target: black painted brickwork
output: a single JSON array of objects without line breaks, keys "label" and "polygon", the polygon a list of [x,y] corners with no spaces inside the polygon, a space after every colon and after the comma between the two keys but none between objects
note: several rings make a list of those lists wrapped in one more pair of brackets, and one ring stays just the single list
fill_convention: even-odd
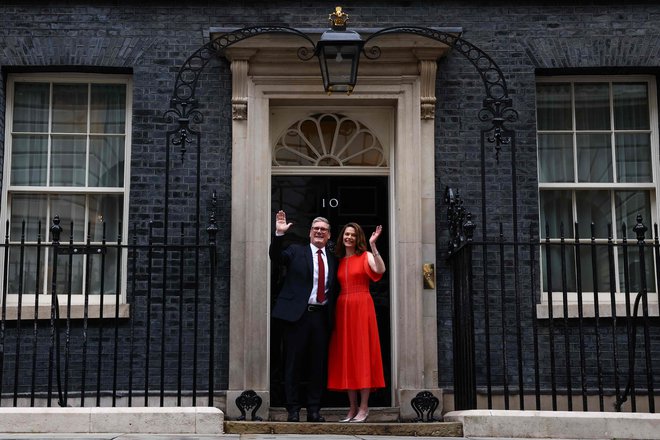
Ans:
[{"label": "black painted brickwork", "polygon": [[[258,24],[278,24],[296,27],[325,27],[327,14],[333,5],[308,1],[174,2],[99,1],[20,2],[8,0],[0,5],[0,66],[3,71],[58,68],[74,71],[81,67],[103,70],[110,68],[130,69],[134,80],[130,220],[143,238],[148,220],[162,227],[165,126],[163,119],[179,65],[207,40],[209,27],[240,27]],[[556,2],[356,1],[346,6],[353,27],[379,28],[393,25],[458,26],[464,29],[463,37],[490,55],[504,72],[520,121],[515,124],[519,230],[526,231],[530,221],[537,221],[537,198],[534,99],[535,72],[539,69],[554,72],[597,72],[655,73],[660,66],[660,6],[649,2]],[[485,91],[473,67],[455,52],[439,63],[437,88],[436,137],[436,172],[438,257],[439,373],[441,386],[452,385],[451,312],[448,293],[451,283],[444,263],[446,238],[443,193],[445,186],[457,187],[478,224],[477,235],[482,235],[482,200],[487,200],[487,235],[494,235],[498,221],[504,222],[505,234],[511,234],[511,151],[505,147],[497,163],[491,148],[486,159],[487,194],[482,194],[480,179],[479,124],[477,117]],[[227,387],[227,376],[231,151],[230,73],[226,64],[218,60],[206,69],[199,87],[205,123],[201,126],[204,163],[202,170],[202,211],[206,211],[211,190],[217,191],[219,207],[217,320],[221,323],[217,335],[219,388]],[[171,194],[177,196],[171,221],[191,220],[193,186],[189,177],[195,166],[191,154],[182,162],[173,159]],[[138,308],[136,319],[145,320],[144,308]],[[5,101],[3,92],[0,101],[3,111]]]}]

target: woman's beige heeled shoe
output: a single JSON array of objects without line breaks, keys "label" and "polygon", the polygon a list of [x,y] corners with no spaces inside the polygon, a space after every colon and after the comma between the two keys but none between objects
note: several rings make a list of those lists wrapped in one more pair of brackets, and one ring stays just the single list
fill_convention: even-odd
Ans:
[{"label": "woman's beige heeled shoe", "polygon": [[360,416],[359,413],[355,417],[350,420],[350,423],[365,423],[369,415],[369,412],[367,412],[362,416]]},{"label": "woman's beige heeled shoe", "polygon": [[339,420],[339,423],[344,423],[351,422],[355,416],[360,412],[358,411],[356,411],[352,416],[352,411],[349,411],[349,412],[345,418]]}]

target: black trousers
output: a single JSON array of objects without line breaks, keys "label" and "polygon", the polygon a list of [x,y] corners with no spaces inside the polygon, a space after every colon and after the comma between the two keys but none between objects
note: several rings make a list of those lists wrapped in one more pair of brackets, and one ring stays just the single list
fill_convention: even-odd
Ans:
[{"label": "black trousers", "polygon": [[[322,395],[327,383],[327,354],[329,339],[328,315],[324,307],[314,311],[305,311],[300,320],[293,322],[285,322],[283,332],[285,347],[284,382],[287,411],[299,411],[302,406],[306,407],[309,412],[318,412],[320,408]],[[302,399],[303,382],[306,382],[305,393],[306,399]]]}]

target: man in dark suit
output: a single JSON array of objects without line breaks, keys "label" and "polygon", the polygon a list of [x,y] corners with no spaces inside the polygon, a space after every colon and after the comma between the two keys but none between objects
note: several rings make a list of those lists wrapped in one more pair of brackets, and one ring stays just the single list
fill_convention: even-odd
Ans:
[{"label": "man in dark suit", "polygon": [[272,316],[283,321],[283,333],[285,348],[284,382],[288,421],[299,422],[299,413],[302,403],[300,398],[301,380],[305,375],[308,379],[306,394],[307,422],[325,422],[320,413],[321,396],[326,385],[327,361],[327,352],[330,329],[330,318],[336,280],[337,261],[334,255],[327,251],[326,245],[330,237],[330,226],[327,219],[318,217],[313,220],[309,233],[310,243],[305,245],[294,244],[282,250],[283,236],[293,223],[287,223],[285,212],[280,210],[276,215],[276,233],[269,250],[270,257],[279,267],[286,266],[286,274],[272,311]]}]

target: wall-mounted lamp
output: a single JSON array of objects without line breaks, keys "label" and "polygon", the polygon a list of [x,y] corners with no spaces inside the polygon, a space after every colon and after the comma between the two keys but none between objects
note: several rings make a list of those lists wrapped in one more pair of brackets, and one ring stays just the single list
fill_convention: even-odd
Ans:
[{"label": "wall-mounted lamp", "polygon": [[325,91],[329,94],[333,92],[342,92],[351,93],[357,81],[358,68],[360,55],[365,44],[358,32],[345,30],[348,19],[348,15],[342,11],[341,7],[337,6],[334,11],[329,17],[331,24],[331,29],[323,33],[316,46],[315,53],[319,60],[323,83]]}]

